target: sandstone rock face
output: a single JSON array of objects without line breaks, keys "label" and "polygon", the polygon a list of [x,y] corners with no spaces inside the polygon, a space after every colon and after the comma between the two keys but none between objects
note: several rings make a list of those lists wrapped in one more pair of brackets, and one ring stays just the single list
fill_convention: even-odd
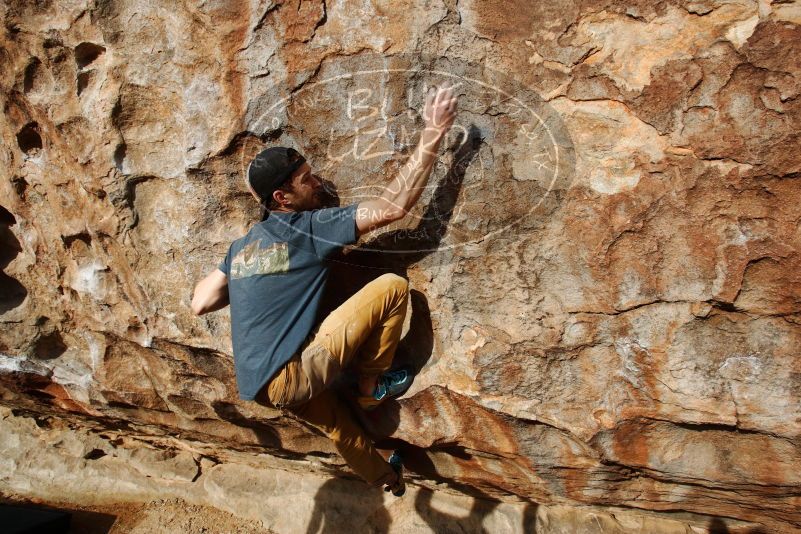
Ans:
[{"label": "sandstone rock face", "polygon": [[[74,419],[25,414],[6,408],[0,409],[0,476],[4,482],[0,494],[21,495],[70,509],[81,508],[104,512],[113,522],[112,534],[130,532],[152,533],[197,532],[278,533],[367,531],[372,532],[536,532],[546,534],[605,532],[611,534],[646,532],[657,534],[700,533],[718,527],[735,534],[757,532],[755,524],[729,519],[725,521],[691,514],[664,515],[616,507],[542,505],[517,499],[494,500],[443,490],[441,486],[410,485],[401,500],[358,481],[328,476],[304,459],[278,459],[256,447],[225,448],[210,442],[170,436],[148,435],[142,427],[114,429],[104,425],[76,423]],[[125,512],[133,503],[146,503],[138,513]],[[236,526],[226,514],[240,518]],[[175,501],[189,504],[177,508]],[[73,515],[73,525],[81,518]]]},{"label": "sandstone rock face", "polygon": [[[801,531],[801,203],[801,99],[801,3],[789,1],[615,2],[372,2],[56,0],[2,3],[0,151],[0,358],[2,402],[20,417],[50,417],[119,437],[149,435],[158,443],[119,456],[128,468],[179,484],[195,484],[206,461],[228,482],[204,478],[205,504],[221,504],[249,454],[268,454],[270,470],[348,475],[327,439],[281,413],[237,398],[227,310],[197,317],[189,309],[192,289],[258,217],[258,208],[243,186],[243,173],[252,155],[272,143],[298,147],[321,177],[332,182],[342,206],[369,197],[391,179],[415,145],[425,87],[445,80],[460,83],[460,114],[419,204],[406,220],[364,238],[336,262],[330,306],[381,272],[393,271],[409,278],[413,291],[399,358],[421,369],[409,394],[363,421],[383,447],[404,449],[416,492],[435,487],[505,503],[638,509],[651,520],[673,511],[706,518],[686,526]],[[2,472],[5,487],[42,496],[34,472],[9,467]],[[174,436],[204,447],[181,455],[160,441]],[[279,533],[292,528],[251,515]],[[90,447],[72,435],[69,448]],[[223,462],[221,450],[244,454]],[[317,482],[306,485],[310,497],[320,490]]]}]

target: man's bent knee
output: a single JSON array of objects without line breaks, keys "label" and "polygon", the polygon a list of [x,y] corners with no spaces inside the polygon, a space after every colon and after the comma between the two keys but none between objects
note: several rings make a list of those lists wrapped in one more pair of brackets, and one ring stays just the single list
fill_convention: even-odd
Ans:
[{"label": "man's bent knee", "polygon": [[409,287],[408,281],[404,278],[393,273],[385,273],[374,280],[374,283],[379,284],[386,291],[395,291],[403,295],[408,294]]}]

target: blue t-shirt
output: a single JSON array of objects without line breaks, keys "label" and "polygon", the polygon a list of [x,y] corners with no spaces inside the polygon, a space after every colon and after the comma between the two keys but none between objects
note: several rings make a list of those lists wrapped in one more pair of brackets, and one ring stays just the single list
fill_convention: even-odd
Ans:
[{"label": "blue t-shirt", "polygon": [[271,212],[265,220],[254,225],[246,235],[234,241],[219,268],[227,276],[230,305],[232,343],[240,399],[253,400],[260,389],[298,350],[313,328],[328,274],[324,260],[345,246],[357,241],[355,217],[357,203],[344,207],[291,213]]}]

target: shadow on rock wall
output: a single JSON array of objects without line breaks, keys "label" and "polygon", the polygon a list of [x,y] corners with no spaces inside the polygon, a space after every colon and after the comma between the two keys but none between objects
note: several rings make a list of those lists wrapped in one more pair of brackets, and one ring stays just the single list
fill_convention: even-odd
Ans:
[{"label": "shadow on rock wall", "polygon": [[[451,533],[473,532],[478,533],[488,533],[498,530],[487,524],[493,522],[489,518],[503,502],[494,499],[476,487],[453,483],[446,477],[438,473],[432,461],[424,449],[408,446],[404,450],[405,467],[409,470],[408,476],[444,484],[451,490],[474,499],[467,515],[454,515],[441,510],[434,500],[436,492],[424,487],[410,488],[404,498],[414,500],[414,511],[432,532]],[[333,478],[320,487],[315,497],[315,507],[306,530],[307,534],[345,531],[352,527],[354,516],[364,521],[366,530],[377,533],[388,533],[393,519],[384,505],[384,499],[380,491],[351,480]],[[537,503],[529,503],[524,506],[518,525],[513,526],[512,532],[537,533]],[[509,526],[507,521],[504,526]]]},{"label": "shadow on rock wall", "polygon": [[[16,222],[16,218],[4,207],[0,205],[0,269],[5,269],[18,254],[22,251],[22,247],[10,229]],[[4,273],[0,271],[0,315],[1,315],[18,306],[24,301],[27,295],[27,290],[20,282]]]}]

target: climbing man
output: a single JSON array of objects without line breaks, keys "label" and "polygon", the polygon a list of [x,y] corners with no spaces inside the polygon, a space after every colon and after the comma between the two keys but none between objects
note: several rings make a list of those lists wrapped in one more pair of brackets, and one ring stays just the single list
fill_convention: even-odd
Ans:
[{"label": "climbing man", "polygon": [[324,188],[303,156],[292,148],[274,147],[261,151],[248,166],[247,187],[264,208],[264,216],[245,236],[234,241],[221,265],[196,285],[190,308],[198,315],[221,309],[230,303],[232,341],[239,398],[286,410],[324,432],[351,468],[367,482],[400,496],[404,490],[403,476],[396,463],[384,460],[341,399],[328,387],[340,372],[352,366],[358,375],[356,401],[367,410],[407,389],[413,378],[408,370],[390,371],[406,313],[409,285],[404,278],[387,273],[370,282],[321,321],[317,316],[328,273],[327,258],[364,234],[403,218],[418,200],[430,176],[440,144],[455,120],[457,100],[452,85],[430,88],[424,102],[424,127],[417,147],[399,173],[376,198],[343,207],[323,207]]}]

